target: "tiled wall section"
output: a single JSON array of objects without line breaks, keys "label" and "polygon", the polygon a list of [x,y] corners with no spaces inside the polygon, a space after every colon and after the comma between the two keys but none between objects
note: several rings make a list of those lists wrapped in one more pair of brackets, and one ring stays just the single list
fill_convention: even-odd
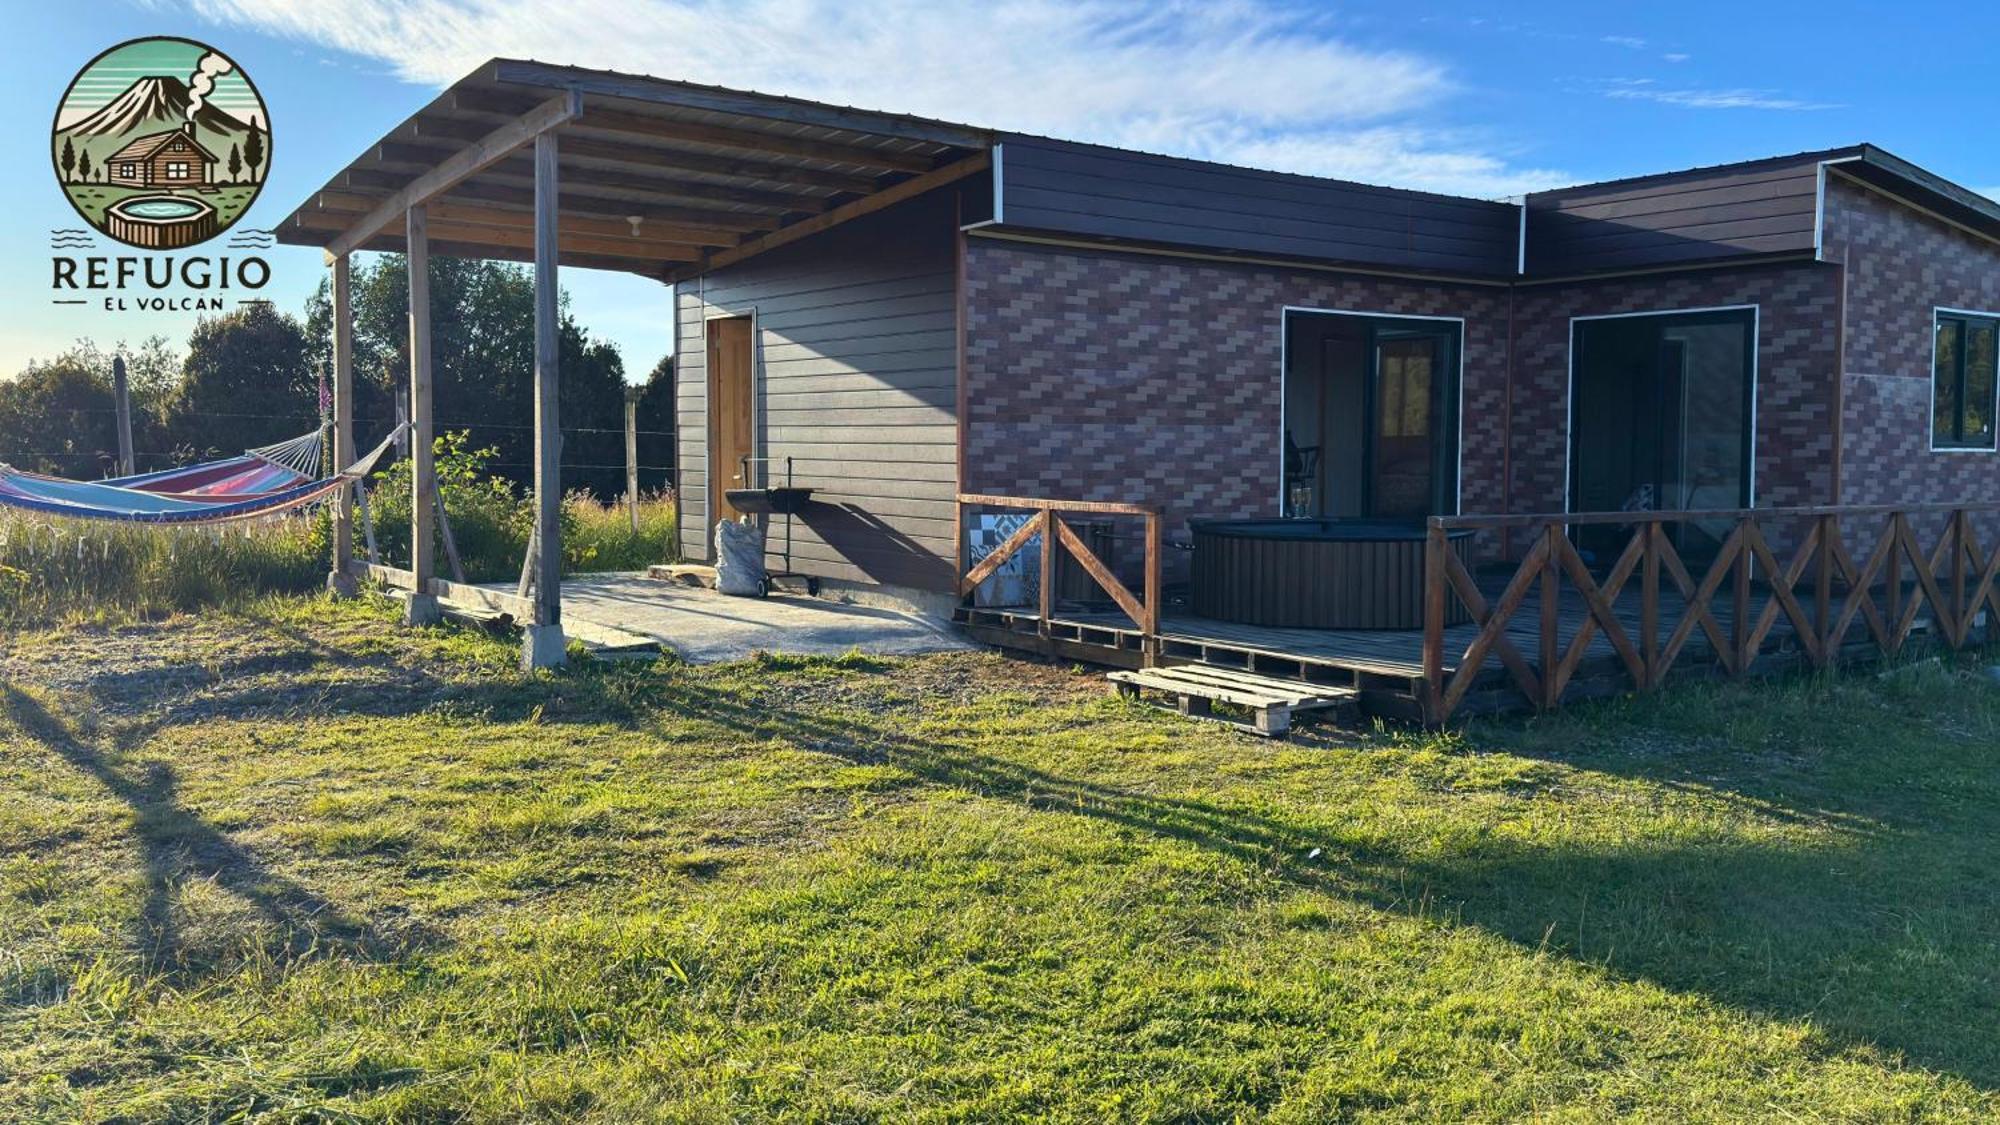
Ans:
[{"label": "tiled wall section", "polygon": [[1832,499],[1833,390],[1839,359],[1835,326],[1838,310],[1837,270],[1822,265],[1796,262],[1790,265],[1526,288],[1518,290],[1516,395],[1514,411],[1514,499],[1519,511],[1561,511],[1566,503],[1569,354],[1572,317],[1752,305],[1759,307],[1755,503],[1761,507],[1825,504]]},{"label": "tiled wall section", "polygon": [[1933,314],[1935,306],[2000,312],[2000,247],[1903,206],[1872,191],[1832,176],[1826,194],[1826,254],[1847,265],[1848,339],[1842,500],[1851,504],[2000,500],[2000,453],[1932,452],[1930,415]]},{"label": "tiled wall section", "polygon": [[1437,284],[1017,244],[973,237],[968,240],[965,483],[973,491],[1059,498],[1157,503],[1165,508],[1171,528],[1188,518],[1277,515],[1281,411],[1281,316],[1285,306],[1465,318],[1463,495],[1467,511],[1496,510],[1501,504],[1506,293],[1497,287]]},{"label": "tiled wall section", "polygon": [[1505,289],[1257,267],[975,240],[969,241],[966,482],[975,491],[1161,503],[1173,524],[1189,518],[1273,515],[1280,408],[1280,315],[1284,306],[1465,317],[1463,510],[1469,513],[1560,511],[1565,506],[1569,330],[1571,316],[1755,304],[1760,307],[1757,502],[1764,506],[1825,503],[1830,497],[1837,271],[1811,264],[1519,289],[1512,313],[1516,338],[1511,467],[1507,458],[1509,296]]}]

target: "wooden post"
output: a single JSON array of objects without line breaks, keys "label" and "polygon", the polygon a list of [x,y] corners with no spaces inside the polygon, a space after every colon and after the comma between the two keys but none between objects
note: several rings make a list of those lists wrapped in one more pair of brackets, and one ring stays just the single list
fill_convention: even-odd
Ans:
[{"label": "wooden post", "polygon": [[113,371],[116,417],[117,438],[119,450],[119,476],[130,476],[136,474],[128,374],[126,363],[122,355],[113,357]]},{"label": "wooden post", "polygon": [[1541,665],[1539,670],[1543,709],[1552,710],[1559,705],[1562,685],[1560,681],[1560,641],[1559,628],[1561,539],[1566,531],[1561,523],[1550,521],[1545,530],[1548,549],[1542,570],[1540,592],[1539,654]]},{"label": "wooden post", "polygon": [[1888,534],[1893,538],[1886,562],[1885,575],[1887,602],[1888,653],[1892,655],[1901,652],[1906,634],[1900,627],[1903,598],[1901,567],[1903,547],[1899,537],[1903,516],[1898,511],[1890,516]]},{"label": "wooden post", "polygon": [[1836,655],[1832,646],[1832,574],[1835,556],[1835,538],[1838,534],[1838,524],[1835,516],[1821,516],[1818,522],[1819,540],[1817,549],[1814,623],[1819,639],[1820,657],[1819,666],[1823,668],[1836,665]]},{"label": "wooden post", "polygon": [[636,536],[639,530],[639,499],[637,441],[637,408],[643,388],[627,386],[625,394],[626,497],[630,520],[630,531]]},{"label": "wooden post", "polygon": [[410,450],[412,459],[411,546],[414,587],[406,604],[406,620],[413,625],[437,621],[438,607],[430,585],[435,575],[435,453],[433,429],[431,331],[428,277],[427,217],[423,203],[409,207],[406,218],[409,309],[410,416],[411,420]]},{"label": "wooden post", "polygon": [[[331,264],[333,396],[333,452],[334,472],[344,471],[355,460],[352,296],[350,258],[343,254],[334,258]],[[336,491],[332,508],[332,560],[328,583],[329,590],[340,596],[351,596],[358,588],[350,572],[353,559],[355,502],[361,486],[358,481],[353,488],[342,488]],[[369,530],[370,562],[375,561],[371,520]]]},{"label": "wooden post", "polygon": [[1434,518],[1429,521],[1426,539],[1423,573],[1424,631],[1422,653],[1423,677],[1424,682],[1422,707],[1426,724],[1433,727],[1441,726],[1448,716],[1444,713],[1444,634],[1447,590],[1445,554],[1448,548],[1447,534],[1441,522]]},{"label": "wooden post", "polygon": [[1749,611],[1751,586],[1751,565],[1754,552],[1748,547],[1751,518],[1743,517],[1739,522],[1739,528],[1744,534],[1744,544],[1735,561],[1734,578],[1734,606],[1731,638],[1732,648],[1736,654],[1736,671],[1738,675],[1746,675],[1756,654],[1747,651],[1751,624]]},{"label": "wooden post", "polygon": [[1969,627],[1967,599],[1968,590],[1967,549],[1968,517],[1966,510],[1962,508],[1953,513],[1950,533],[1953,541],[1952,594],[1951,620],[1949,635],[1951,647],[1955,650],[1961,648],[1969,635]]},{"label": "wooden post", "polygon": [[557,135],[551,130],[534,136],[534,300],[535,410],[534,471],[535,517],[533,621],[524,628],[523,666],[530,669],[562,664],[567,656],[560,619],[562,545],[559,520],[561,500],[559,412],[558,231],[559,196]]},{"label": "wooden post", "polygon": [[1162,612],[1162,515],[1156,510],[1145,515],[1144,603],[1147,620],[1141,624],[1145,634],[1143,641],[1149,646],[1158,633]]},{"label": "wooden post", "polygon": [[1045,640],[1051,636],[1051,622],[1054,604],[1053,587],[1054,583],[1053,566],[1057,539],[1054,529],[1056,517],[1053,507],[1043,506],[1039,515],[1040,540],[1039,579],[1039,611],[1038,632]]},{"label": "wooden post", "polygon": [[1653,519],[1644,524],[1643,533],[1646,537],[1642,562],[1641,583],[1641,652],[1645,675],[1644,689],[1650,691],[1659,689],[1664,683],[1666,671],[1661,662],[1660,625],[1660,600],[1661,548],[1665,532],[1661,521]]}]

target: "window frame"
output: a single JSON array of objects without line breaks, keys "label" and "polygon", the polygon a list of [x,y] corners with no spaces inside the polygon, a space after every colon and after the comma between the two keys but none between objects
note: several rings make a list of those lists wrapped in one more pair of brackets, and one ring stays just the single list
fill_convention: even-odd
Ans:
[{"label": "window frame", "polygon": [[[1937,306],[1933,308],[1931,332],[1932,351],[1928,375],[1930,388],[1929,409],[1930,450],[1934,453],[1971,454],[1992,454],[2000,451],[2000,357],[1996,357],[1992,401],[1988,402],[1990,434],[1983,445],[1963,438],[1966,417],[1969,345],[1973,328],[1980,322],[1990,324],[1995,332],[1996,352],[2000,352],[2000,313],[1987,311]],[[1955,383],[1957,410],[1952,433],[1942,433],[1939,428],[1938,409],[1939,374],[1938,367],[1938,339],[1947,320],[1960,324]]]},{"label": "window frame", "polygon": [[185,179],[191,176],[189,161],[168,161],[166,175],[170,178]]}]

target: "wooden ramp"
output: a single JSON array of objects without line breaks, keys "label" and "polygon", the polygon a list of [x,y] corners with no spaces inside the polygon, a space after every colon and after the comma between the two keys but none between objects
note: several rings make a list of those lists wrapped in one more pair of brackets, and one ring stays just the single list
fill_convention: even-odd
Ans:
[{"label": "wooden ramp", "polygon": [[[1279,679],[1235,669],[1193,664],[1111,672],[1107,677],[1121,696],[1136,697],[1145,689],[1173,696],[1179,713],[1192,717],[1213,719],[1262,736],[1277,737],[1288,733],[1293,712],[1330,708],[1356,702],[1359,694],[1353,689]],[[1211,705],[1216,702],[1247,708],[1252,714],[1251,722],[1239,722],[1211,714]]]}]

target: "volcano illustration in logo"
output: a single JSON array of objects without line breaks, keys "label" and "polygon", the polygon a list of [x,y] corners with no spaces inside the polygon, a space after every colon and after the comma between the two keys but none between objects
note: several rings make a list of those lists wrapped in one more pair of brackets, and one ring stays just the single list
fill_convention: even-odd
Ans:
[{"label": "volcano illustration in logo", "polygon": [[127,245],[150,250],[172,250],[202,242],[225,231],[247,211],[266,179],[272,150],[268,113],[255,87],[234,61],[207,45],[183,38],[159,37],[127,41],[95,57],[72,81],[57,109],[52,130],[52,160],[59,181],[73,207],[96,230]]}]

